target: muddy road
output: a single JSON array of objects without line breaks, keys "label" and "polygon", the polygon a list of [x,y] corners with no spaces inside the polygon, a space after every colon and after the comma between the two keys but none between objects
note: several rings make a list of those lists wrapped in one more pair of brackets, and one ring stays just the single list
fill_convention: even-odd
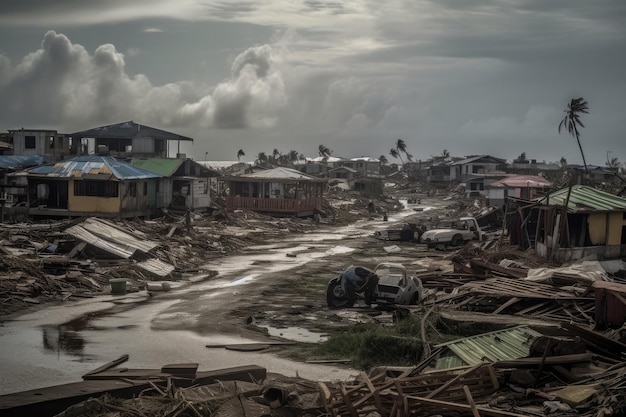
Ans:
[{"label": "muddy road", "polygon": [[172,291],[149,293],[142,291],[121,296],[108,295],[45,308],[18,317],[0,326],[0,365],[4,371],[0,383],[0,394],[77,381],[85,373],[123,354],[129,354],[130,359],[124,366],[131,368],[157,368],[170,363],[198,362],[200,371],[250,364],[266,367],[268,371],[315,380],[345,379],[356,372],[346,367],[307,364],[287,359],[280,347],[261,352],[242,352],[206,348],[206,344],[227,344],[269,340],[273,336],[298,342],[315,343],[324,339],[333,326],[345,326],[358,319],[349,313],[326,308],[325,288],[328,281],[350,264],[374,265],[383,261],[401,262],[408,266],[423,254],[423,249],[412,243],[382,241],[373,237],[374,231],[386,229],[416,216],[429,216],[429,210],[443,205],[442,201],[423,202],[423,211],[416,214],[412,207],[390,215],[386,223],[381,218],[365,219],[343,228],[322,224],[312,232],[267,239],[262,245],[250,246],[236,254],[213,261],[206,267],[216,273],[194,277],[191,281],[171,282]]}]

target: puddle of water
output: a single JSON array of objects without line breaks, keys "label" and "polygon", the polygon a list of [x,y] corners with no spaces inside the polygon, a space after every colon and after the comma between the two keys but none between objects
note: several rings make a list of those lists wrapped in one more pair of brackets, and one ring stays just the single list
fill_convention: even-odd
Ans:
[{"label": "puddle of water", "polygon": [[320,343],[329,340],[327,336],[323,334],[310,331],[306,329],[298,327],[284,327],[278,328],[270,326],[259,326],[266,329],[270,336],[280,337],[287,340],[305,343]]}]

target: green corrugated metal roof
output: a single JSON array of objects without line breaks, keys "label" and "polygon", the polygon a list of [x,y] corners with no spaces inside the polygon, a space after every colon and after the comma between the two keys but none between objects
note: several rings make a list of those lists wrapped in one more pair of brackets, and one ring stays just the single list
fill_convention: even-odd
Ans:
[{"label": "green corrugated metal roof", "polygon": [[[467,365],[476,365],[481,363],[485,360],[491,361],[519,359],[528,356],[531,343],[537,337],[541,336],[541,333],[533,330],[526,326],[519,326],[508,329],[481,334],[437,345],[434,347],[439,347],[446,346],[459,358]],[[437,363],[437,367],[443,369],[449,367],[453,362],[457,365],[456,361],[451,361],[448,359]]]},{"label": "green corrugated metal roof", "polygon": [[[568,204],[568,212],[591,212],[598,211],[602,212],[619,211],[626,211],[626,199],[594,188],[582,185],[574,185],[571,189]],[[548,195],[539,200],[540,203],[552,206],[557,205],[562,206],[566,201],[568,192],[568,188],[564,188]]]},{"label": "green corrugated metal roof", "polygon": [[132,165],[152,172],[156,173],[165,177],[169,177],[173,175],[179,167],[185,160],[180,159],[166,158],[150,158],[148,159],[136,159],[132,161]]}]

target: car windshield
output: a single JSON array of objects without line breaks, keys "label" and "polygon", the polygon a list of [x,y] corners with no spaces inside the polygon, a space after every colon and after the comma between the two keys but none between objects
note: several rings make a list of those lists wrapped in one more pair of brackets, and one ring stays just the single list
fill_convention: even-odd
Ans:
[{"label": "car windshield", "polygon": [[401,285],[402,281],[405,277],[405,269],[391,266],[383,266],[376,269],[376,273],[379,278],[379,284],[388,285],[392,285],[396,286]]}]

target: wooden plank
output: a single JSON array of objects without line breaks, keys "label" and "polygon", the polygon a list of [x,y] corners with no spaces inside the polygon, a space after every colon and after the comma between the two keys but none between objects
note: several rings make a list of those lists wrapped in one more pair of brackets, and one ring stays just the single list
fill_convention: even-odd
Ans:
[{"label": "wooden plank", "polygon": [[369,398],[373,397],[375,402],[378,413],[382,416],[386,416],[385,408],[383,408],[381,400],[378,389],[373,385],[371,381],[365,373],[361,372],[360,376],[363,380],[370,391],[370,393],[364,396],[355,403],[356,407],[368,400]]},{"label": "wooden plank", "polygon": [[498,314],[505,309],[521,300],[517,297],[513,297],[504,303],[498,308],[494,311],[493,310],[492,314]]},{"label": "wooden plank", "polygon": [[[114,380],[88,380],[10,394],[0,395],[0,415],[7,417],[35,416],[42,417],[53,416],[63,411],[70,406],[93,397],[99,397],[106,393],[119,398],[132,398],[151,386],[155,382],[166,382],[167,379],[149,380],[145,378],[136,380],[124,379],[119,378]],[[195,380],[173,378],[177,386],[184,387],[193,385],[205,385],[219,381],[241,380],[253,383],[266,378],[266,369],[255,365],[250,365],[211,371],[204,371],[198,372]],[[160,370],[144,370],[144,374],[157,372]]]},{"label": "wooden plank", "polygon": [[[549,356],[545,358],[544,364],[549,365],[556,365],[583,362],[587,362],[591,360],[594,355],[589,353],[585,353],[583,354],[577,354],[554,356]],[[525,366],[536,366],[541,364],[543,358],[537,357],[529,357],[513,360],[497,361],[492,363],[492,366],[496,368],[509,368]]]},{"label": "wooden plank", "polygon": [[340,389],[341,392],[343,397],[343,400],[351,416],[352,417],[359,417],[358,414],[353,406],[349,397],[349,395],[345,387],[345,385],[341,384]]},{"label": "wooden plank", "polygon": [[108,370],[117,366],[125,362],[129,359],[129,355],[127,354],[123,354],[125,355],[122,355],[118,358],[111,361],[95,369],[86,373],[83,377],[93,375]]},{"label": "wooden plank", "polygon": [[481,416],[476,406],[473,398],[469,389],[467,385],[463,385],[463,390],[465,394],[469,404],[471,408],[472,413],[474,417],[481,417]]},{"label": "wooden plank", "polygon": [[[449,402],[417,396],[408,396],[408,399],[412,400],[418,403],[435,406],[441,409],[449,409],[461,411],[471,411],[471,407],[468,405]],[[527,415],[518,414],[500,410],[477,406],[476,409],[483,415],[488,415],[498,417],[527,417]]]},{"label": "wooden plank", "polygon": [[457,382],[462,378],[474,372],[486,364],[482,363],[471,368],[465,372],[456,376],[448,381],[442,385],[437,389],[429,393],[425,398],[432,398],[436,396],[440,393],[445,390],[452,385]]}]

